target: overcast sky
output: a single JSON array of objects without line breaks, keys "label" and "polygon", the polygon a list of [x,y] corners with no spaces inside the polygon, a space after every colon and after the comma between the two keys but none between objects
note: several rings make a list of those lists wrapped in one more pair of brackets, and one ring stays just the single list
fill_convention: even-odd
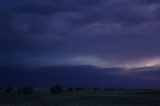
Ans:
[{"label": "overcast sky", "polygon": [[155,66],[160,64],[160,1],[158,0],[0,0],[0,64],[3,65],[41,65],[39,66],[46,65],[92,65],[100,67],[125,67],[129,68]]}]

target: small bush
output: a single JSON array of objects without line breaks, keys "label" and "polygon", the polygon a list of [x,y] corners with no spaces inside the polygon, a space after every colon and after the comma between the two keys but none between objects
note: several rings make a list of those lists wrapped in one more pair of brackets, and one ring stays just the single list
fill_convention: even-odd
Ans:
[{"label": "small bush", "polygon": [[63,87],[62,87],[58,85],[55,86],[50,88],[50,93],[53,94],[62,94],[64,91]]},{"label": "small bush", "polygon": [[13,88],[9,87],[8,86],[5,90],[6,93],[10,93],[13,92]]},{"label": "small bush", "polygon": [[31,87],[23,87],[25,88],[21,88],[23,89],[18,91],[21,92],[24,94],[32,94],[33,92],[33,88]]}]

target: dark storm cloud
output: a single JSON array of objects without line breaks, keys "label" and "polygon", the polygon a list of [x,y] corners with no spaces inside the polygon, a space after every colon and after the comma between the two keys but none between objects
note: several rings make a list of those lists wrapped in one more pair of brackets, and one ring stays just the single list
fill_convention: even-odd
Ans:
[{"label": "dark storm cloud", "polygon": [[[3,1],[0,1],[0,41],[1,57],[10,58],[13,62],[16,58],[21,62],[26,61],[26,59],[30,59],[36,61],[35,58],[39,60],[42,58],[42,61],[49,61],[43,58],[49,58],[53,60],[57,60],[57,58],[63,58],[62,61],[65,61],[65,57],[67,59],[66,61],[71,63],[76,62],[81,64],[85,61],[97,61],[91,63],[83,63],[87,64],[95,65],[100,63],[104,65],[109,64],[108,66],[123,66],[127,61],[129,65],[131,63],[129,62],[142,61],[142,67],[146,62],[143,61],[149,58],[159,57],[160,51],[159,47],[160,43],[159,31],[160,29],[160,16],[159,12],[160,8],[160,5],[157,0],[120,0],[122,1],[116,0],[58,0],[7,0]],[[20,54],[20,59],[16,56]],[[4,58],[1,63],[6,59]]]}]

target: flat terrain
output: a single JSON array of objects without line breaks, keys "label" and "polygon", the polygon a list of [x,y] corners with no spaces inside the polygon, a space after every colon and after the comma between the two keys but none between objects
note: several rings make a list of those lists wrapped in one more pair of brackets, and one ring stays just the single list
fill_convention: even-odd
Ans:
[{"label": "flat terrain", "polygon": [[7,93],[1,92],[0,95],[0,106],[160,106],[160,95],[158,94],[135,93],[135,92],[130,93],[118,92],[95,91],[87,90],[88,91],[84,91],[66,92],[65,93],[58,95],[53,95],[46,91],[40,92],[41,91],[32,93],[34,94],[29,95],[19,94],[16,92],[11,93]]}]

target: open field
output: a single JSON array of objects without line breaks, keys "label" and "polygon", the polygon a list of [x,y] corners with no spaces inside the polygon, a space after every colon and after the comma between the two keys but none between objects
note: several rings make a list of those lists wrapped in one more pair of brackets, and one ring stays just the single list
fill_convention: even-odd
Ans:
[{"label": "open field", "polygon": [[63,94],[57,95],[50,94],[47,89],[40,89],[42,90],[37,90],[32,94],[27,95],[23,94],[19,94],[16,92],[9,93],[1,92],[0,95],[0,106],[160,106],[160,96],[159,91],[145,91],[145,92],[141,90],[125,91],[115,91],[117,90],[111,91],[99,90],[95,91],[88,89],[89,90],[79,91],[69,92],[65,91]]}]

